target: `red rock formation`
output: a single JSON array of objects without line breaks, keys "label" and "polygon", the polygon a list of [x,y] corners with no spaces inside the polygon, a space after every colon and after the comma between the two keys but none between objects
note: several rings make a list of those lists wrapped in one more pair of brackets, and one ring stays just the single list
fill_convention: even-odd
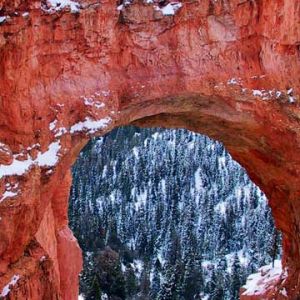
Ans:
[{"label": "red rock formation", "polygon": [[184,127],[210,136],[223,142],[234,158],[244,166],[253,180],[263,189],[269,199],[277,226],[282,230],[284,237],[284,267],[288,269],[288,278],[280,284],[287,290],[290,299],[298,299],[300,292],[300,238],[299,234],[300,190],[300,134],[299,130],[300,50],[299,2],[294,0],[236,0],[218,1],[208,0],[182,1],[182,6],[174,15],[168,16],[141,0],[117,10],[115,1],[81,1],[80,8],[72,2],[70,7],[51,9],[51,1],[19,0],[0,0],[0,249],[0,294],[12,282],[8,299],[76,299],[81,258],[78,246],[67,226],[67,204],[70,181],[69,170],[79,152],[90,136],[104,133],[119,125],[133,123],[144,126]]},{"label": "red rock formation", "polygon": [[240,298],[245,300],[272,299],[287,299],[289,296],[285,288],[280,285],[286,280],[287,274],[286,270],[283,271],[281,261],[276,260],[274,263],[260,268],[257,273],[250,275],[246,283],[240,290]]}]

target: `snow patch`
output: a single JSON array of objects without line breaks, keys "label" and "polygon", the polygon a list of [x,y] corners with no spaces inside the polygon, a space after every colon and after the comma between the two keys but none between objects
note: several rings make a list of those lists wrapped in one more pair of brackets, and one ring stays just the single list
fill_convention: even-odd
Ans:
[{"label": "snow patch", "polygon": [[195,143],[193,142],[189,142],[187,146],[189,147],[187,148],[191,150],[195,148]]},{"label": "snow patch", "polygon": [[283,296],[288,298],[288,296],[287,292],[285,288],[283,288],[280,292],[280,294],[284,295]]},{"label": "snow patch", "polygon": [[201,264],[203,269],[207,269],[206,270],[210,268],[215,264],[211,263],[213,262],[209,260],[205,260],[201,262],[203,263]]},{"label": "snow patch", "polygon": [[295,102],[295,98],[291,96],[288,97],[290,103],[294,103]]},{"label": "snow patch", "polygon": [[39,153],[35,161],[40,167],[50,167],[56,165],[59,159],[58,153],[61,147],[60,142],[58,141],[50,144],[47,151],[43,153]]},{"label": "snow patch", "polygon": [[116,199],[116,190],[112,191],[112,192],[109,196],[110,201],[111,199],[112,204],[115,203]]},{"label": "snow patch", "polygon": [[126,267],[122,262],[121,264],[121,270],[124,274],[126,271]]},{"label": "snow patch", "polygon": [[7,22],[5,21],[11,17],[8,16],[0,16],[0,24],[5,23],[3,22]]},{"label": "snow patch", "polygon": [[174,14],[182,7],[182,3],[178,3],[180,2],[176,3],[170,3],[165,6],[162,8],[156,7],[156,11],[157,10],[161,11],[163,15],[168,16],[176,15]]},{"label": "snow patch", "polygon": [[139,208],[143,205],[145,206],[147,198],[147,190],[146,190],[140,194],[137,194],[136,197],[137,200],[134,205],[135,205],[135,209],[138,210],[139,210]]},{"label": "snow patch", "polygon": [[283,95],[284,95],[288,98],[289,102],[289,103],[293,103],[297,100],[296,99],[293,95],[293,87],[285,92],[280,91],[276,90],[267,90],[261,89],[263,90],[258,90],[256,89],[252,90],[253,96],[262,98],[262,100],[268,100],[274,98],[278,99]]},{"label": "snow patch", "polygon": [[0,297],[5,297],[9,294],[11,287],[12,287],[17,283],[20,278],[20,276],[18,275],[14,275],[10,281],[3,289],[1,295],[0,293]]},{"label": "snow patch", "polygon": [[65,127],[61,127],[57,128],[56,129],[58,121],[56,120],[55,120],[49,124],[49,128],[51,132],[52,131],[55,135],[53,135],[57,138],[67,133],[68,132],[66,128]]},{"label": "snow patch", "polygon": [[157,140],[158,139],[160,134],[158,133],[160,132],[154,132],[156,133],[152,134],[152,138],[155,140]]},{"label": "snow patch", "polygon": [[[160,11],[164,16],[170,16],[175,15],[178,10],[182,7],[182,3],[173,1],[174,2],[172,2],[168,4],[163,7],[160,7],[156,5],[153,5],[153,6],[156,11]],[[117,11],[122,11],[128,6],[132,4],[132,0],[125,0],[122,5],[117,6]],[[144,2],[148,4],[154,4],[154,1],[152,0],[145,0]]]},{"label": "snow patch", "polygon": [[104,97],[109,97],[110,95],[110,91],[108,90],[106,91],[104,90],[101,92]]},{"label": "snow patch", "polygon": [[221,201],[223,202],[219,202],[215,207],[215,211],[219,211],[223,216],[226,216],[227,204],[225,201]]},{"label": "snow patch", "polygon": [[262,97],[262,91],[260,90],[253,90],[253,96],[257,96]]},{"label": "snow patch", "polygon": [[29,159],[22,161],[15,159],[13,161],[11,165],[0,165],[0,178],[5,177],[3,176],[19,175],[19,176],[24,174],[33,164],[33,161],[30,157]]},{"label": "snow patch", "polygon": [[87,106],[93,106],[93,99],[91,98],[83,97],[84,101],[84,104]]},{"label": "snow patch", "polygon": [[[86,106],[90,106],[94,107],[93,106],[97,108],[98,109],[105,107],[105,104],[103,102],[95,101],[94,101],[93,97],[95,97],[93,94],[92,98],[84,97],[83,96],[84,103]],[[99,94],[97,93],[96,95],[98,96]]]},{"label": "snow patch", "polygon": [[67,133],[68,132],[66,128],[64,127],[60,127],[62,128],[58,128],[55,132],[55,137],[57,138]]},{"label": "snow patch", "polygon": [[278,280],[282,275],[282,268],[281,261],[279,260],[275,260],[274,264],[274,268],[272,264],[271,264],[261,267],[258,272],[249,276],[246,283],[243,287],[245,290],[242,295],[248,296],[257,295],[261,295],[267,292],[274,282]]},{"label": "snow patch", "polygon": [[84,131],[88,131],[90,133],[94,133],[98,130],[102,129],[108,126],[108,124],[112,121],[110,117],[107,117],[103,119],[97,120],[92,120],[92,119],[87,117],[85,120],[74,125],[70,128],[70,133],[72,134],[78,132]]},{"label": "snow patch", "polygon": [[0,196],[0,203],[6,199],[9,198],[16,197],[19,193],[18,186],[20,185],[17,183],[14,184],[8,183],[5,185],[5,189],[6,189],[2,196],[1,198]]},{"label": "snow patch", "polygon": [[218,158],[218,162],[221,167],[225,169],[226,167],[226,157],[224,156],[222,156]]},{"label": "snow patch", "polygon": [[232,78],[228,80],[227,83],[229,85],[235,85],[239,84],[239,80],[235,78]]},{"label": "snow patch", "polygon": [[133,263],[130,263],[130,265],[135,272],[140,279],[143,269],[143,261],[138,259],[134,259]]},{"label": "snow patch", "polygon": [[55,120],[49,124],[49,130],[52,131],[54,130],[57,124],[57,120]]},{"label": "snow patch", "polygon": [[104,292],[101,296],[101,300],[108,300],[109,298],[107,294],[105,293]]},{"label": "snow patch", "polygon": [[0,142],[0,151],[6,153],[6,154],[10,154],[10,152],[8,146],[3,143]]},{"label": "snow patch", "polygon": [[59,159],[58,153],[61,147],[59,141],[55,142],[51,143],[48,148],[48,150],[43,153],[39,152],[36,159],[34,160],[30,157],[25,160],[22,161],[15,158],[19,155],[15,155],[12,164],[8,165],[0,165],[0,178],[7,176],[17,175],[20,176],[26,173],[33,165],[37,165],[41,167],[48,166],[46,167],[51,167],[55,166]]},{"label": "snow patch", "polygon": [[18,195],[18,192],[7,191],[6,190],[2,196],[2,198],[0,198],[0,203],[6,199],[6,198],[10,198],[14,197]]},{"label": "snow patch", "polygon": [[200,167],[196,170],[195,175],[195,188],[197,191],[201,191],[203,188],[203,183],[201,175],[202,171]]},{"label": "snow patch", "polygon": [[52,13],[56,11],[60,11],[64,9],[65,8],[69,8],[72,14],[73,13],[78,13],[80,10],[80,4],[74,1],[70,0],[48,0],[47,3],[48,5],[49,3],[50,8],[44,7],[42,4],[42,9],[45,11],[49,13]]},{"label": "snow patch", "polygon": [[163,179],[161,181],[161,189],[164,195],[166,195],[167,190],[166,189],[166,181],[167,180]]},{"label": "snow patch", "polygon": [[139,152],[137,147],[133,147],[132,152],[133,150],[134,155],[136,158],[137,160],[139,157]]}]

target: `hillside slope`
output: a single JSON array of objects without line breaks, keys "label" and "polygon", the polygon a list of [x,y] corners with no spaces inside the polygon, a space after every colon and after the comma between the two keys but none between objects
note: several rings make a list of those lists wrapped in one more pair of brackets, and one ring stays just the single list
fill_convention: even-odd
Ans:
[{"label": "hillside slope", "polygon": [[122,127],[101,138],[91,141],[80,155],[73,169],[74,180],[71,192],[69,214],[71,226],[84,252],[85,267],[81,280],[81,291],[88,300],[99,299],[99,294],[108,295],[110,299],[204,299],[238,299],[239,288],[243,285],[247,276],[255,271],[261,266],[271,262],[280,249],[267,200],[260,190],[250,181],[244,169],[231,158],[222,145],[204,136],[183,130],[140,129],[132,127]]}]

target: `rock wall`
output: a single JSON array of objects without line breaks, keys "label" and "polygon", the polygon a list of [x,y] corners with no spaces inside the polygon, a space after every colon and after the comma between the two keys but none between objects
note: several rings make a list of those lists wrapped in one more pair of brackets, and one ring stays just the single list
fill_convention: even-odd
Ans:
[{"label": "rock wall", "polygon": [[297,299],[300,294],[300,239],[299,235],[300,217],[300,126],[299,94],[300,90],[300,3],[294,0],[206,0],[184,1],[160,8],[155,2],[146,4],[141,0],[120,7],[115,1],[65,1],[60,6],[57,0],[46,1],[22,0],[0,0],[0,265],[0,296],[11,299],[77,299],[78,275],[81,268],[81,254],[76,241],[68,228],[67,208],[68,194],[71,181],[69,171],[79,152],[91,136],[104,134],[116,126],[132,123],[142,126],[184,127],[210,136],[223,142],[234,158],[244,166],[253,180],[262,188],[268,197],[277,226],[282,230],[284,238],[283,266],[288,275],[284,282],[274,284],[274,291],[285,288],[289,299]]}]

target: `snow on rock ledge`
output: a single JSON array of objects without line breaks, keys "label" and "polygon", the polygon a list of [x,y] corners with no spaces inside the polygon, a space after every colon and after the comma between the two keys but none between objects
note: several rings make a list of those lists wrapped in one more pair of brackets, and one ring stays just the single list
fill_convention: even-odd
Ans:
[{"label": "snow on rock ledge", "polygon": [[72,14],[73,13],[78,13],[80,10],[80,4],[74,1],[70,0],[47,0],[46,3],[46,5],[41,4],[42,10],[49,13],[53,13],[57,11],[60,11],[66,8],[69,8]]},{"label": "snow on rock ledge", "polygon": [[[160,7],[157,5],[156,5],[155,1],[151,0],[145,0],[147,1],[143,1],[147,4],[152,4],[154,9],[157,11],[159,11],[165,16],[171,16],[175,15],[178,10],[182,7],[182,3],[178,1],[169,1],[171,2],[162,7]],[[125,7],[130,5],[134,2],[127,0],[122,4],[117,7],[118,12],[119,11],[122,11]]]},{"label": "snow on rock ledge", "polygon": [[156,7],[156,10],[158,10],[162,12],[162,14],[168,16],[175,15],[175,14],[182,6],[182,4],[178,2],[179,3],[175,2],[174,3],[170,3],[163,7],[162,8]]},{"label": "snow on rock ledge", "polygon": [[3,289],[0,295],[1,299],[2,297],[6,297],[9,294],[10,290],[10,288],[16,284],[20,278],[20,276],[18,275],[14,275],[11,280]]},{"label": "snow on rock ledge", "polygon": [[[248,278],[246,283],[241,289],[241,294],[240,292],[241,298],[239,299],[268,299],[268,294],[273,290],[275,285],[280,281],[284,280],[287,276],[287,272],[282,270],[282,265],[280,260],[276,260],[274,263],[274,268],[272,264],[267,265],[260,268],[257,273],[251,274]],[[285,289],[280,292],[283,296],[287,297]]]},{"label": "snow on rock ledge", "polygon": [[95,133],[95,132],[104,128],[113,120],[109,117],[107,117],[103,119],[97,120],[92,120],[92,119],[87,117],[85,120],[76,124],[71,127],[70,132],[72,134],[77,133],[75,132],[87,131],[90,133]]},{"label": "snow on rock ledge", "polygon": [[60,142],[58,141],[52,143],[48,146],[48,150],[43,153],[39,152],[36,159],[29,157],[25,160],[18,160],[15,155],[11,165],[0,165],[0,179],[5,176],[9,176],[16,175],[20,176],[26,173],[33,165],[37,165],[41,167],[51,167],[55,166],[59,159],[59,152],[61,148]]},{"label": "snow on rock ledge", "polygon": [[[56,140],[50,144],[45,152],[38,152],[37,156],[35,159],[31,157],[30,153],[26,153],[27,158],[22,160],[19,159],[19,154],[12,155],[9,148],[4,144],[0,142],[0,179],[6,176],[21,176],[25,174],[32,166],[36,165],[40,167],[54,167],[58,162],[60,158],[60,151],[62,147],[59,140]],[[84,132],[87,134],[92,134],[98,131],[107,127],[112,121],[111,117],[107,117],[99,120],[94,120],[88,117],[86,117],[84,121],[81,121],[75,124],[68,130],[64,127],[57,128],[57,120],[55,120],[49,124],[49,130],[53,132],[57,138],[64,134],[69,133],[74,134]],[[13,157],[9,160],[9,164],[1,164],[1,151],[9,154]],[[0,198],[0,202],[9,197],[16,196],[18,193],[5,193]],[[40,147],[39,143],[27,148],[28,151],[34,148],[39,148]]]}]

